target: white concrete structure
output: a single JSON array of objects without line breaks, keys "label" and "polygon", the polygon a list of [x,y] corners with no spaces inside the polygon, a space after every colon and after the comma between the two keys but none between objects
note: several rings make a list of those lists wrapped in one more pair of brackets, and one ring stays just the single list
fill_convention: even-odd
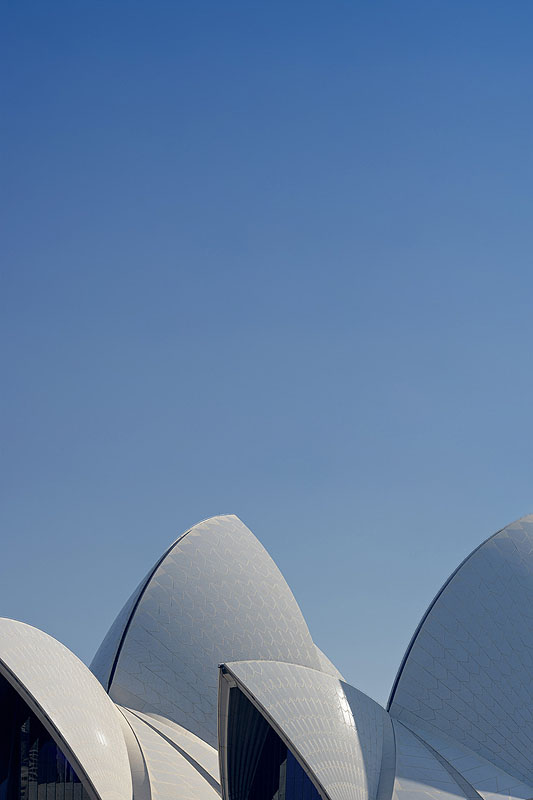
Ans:
[{"label": "white concrete structure", "polygon": [[225,660],[271,659],[320,668],[320,660],[302,614],[281,573],[260,543],[236,516],[210,519],[197,525],[177,540],[128,601],[95,657],[91,667],[114,701],[132,709],[159,714],[187,728],[213,746],[217,745],[217,709],[218,665]]},{"label": "white concrete structure", "polygon": [[0,618],[0,800],[217,800],[409,800],[492,800],[533,799],[533,682],[533,517],[527,517],[495,534],[462,563],[430,605],[404,657],[386,710],[345,682],[340,672],[314,644],[302,614],[281,573],[252,533],[233,515],[202,521],[175,541],[139,585],[111,627],[89,669],[55,639],[23,623]]},{"label": "white concrete structure", "polygon": [[120,714],[101,686],[87,668],[74,654],[52,637],[28,625],[8,619],[0,619],[0,674],[21,697],[49,732],[65,754],[92,797],[113,800],[130,800],[132,789],[131,775],[126,747],[121,729]]}]

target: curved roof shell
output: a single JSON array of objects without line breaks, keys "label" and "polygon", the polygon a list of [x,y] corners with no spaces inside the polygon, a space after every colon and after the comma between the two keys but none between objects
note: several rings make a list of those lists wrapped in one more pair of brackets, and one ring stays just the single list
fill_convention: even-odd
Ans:
[{"label": "curved roof shell", "polygon": [[[263,714],[300,762],[323,796],[333,800],[376,800],[381,771],[394,769],[393,753],[385,751],[383,744],[391,722],[385,710],[365,695],[329,674],[297,665],[285,663],[249,661],[225,664],[223,668]],[[221,765],[224,770],[225,733],[221,722]],[[221,718],[224,714],[223,677],[221,677]],[[383,755],[392,760],[384,764]]]},{"label": "curved roof shell", "polygon": [[99,683],[87,668],[73,653],[52,637],[29,625],[9,619],[0,618],[0,672],[22,697],[48,730],[75,770],[88,791],[94,798],[102,800],[132,800],[132,785],[128,756],[121,728],[119,713]]},{"label": "curved roof shell", "polygon": [[[174,542],[135,590],[107,635],[91,667],[101,682],[63,645],[34,627],[0,618],[0,674],[42,722],[79,777],[92,800],[174,800],[178,786],[182,800],[214,800],[226,785],[240,797],[256,792],[255,776],[267,777],[273,751],[286,756],[271,765],[289,784],[289,762],[297,767],[309,790],[309,779],[324,800],[530,800],[533,796],[533,687],[533,516],[526,517],[498,532],[474,551],[451,576],[425,613],[402,662],[387,711],[346,682],[328,658],[314,645],[297,603],[277,567],[251,532],[235,516],[213,518],[197,525]],[[219,721],[220,750],[217,758],[217,679],[220,665]],[[6,686],[6,697],[28,712]]]},{"label": "curved roof shell", "polygon": [[533,669],[533,514],[506,527],[487,540],[462,563],[433,601],[410,644],[394,686],[389,706],[390,714],[424,735],[443,733],[525,784],[533,786],[533,684],[531,680]]},{"label": "curved roof shell", "polygon": [[393,721],[396,746],[396,772],[392,800],[456,800],[481,800],[478,796],[457,773],[453,773],[422,741],[399,722]]},{"label": "curved roof shell", "polygon": [[319,667],[321,671],[331,675],[343,681],[345,679],[341,673],[333,663],[317,645],[315,645],[319,663]]},{"label": "curved roof shell", "polygon": [[151,800],[181,800],[219,800],[220,796],[216,782],[204,771],[198,768],[198,763],[186,757],[183,751],[168,738],[164,736],[133,711],[123,708],[122,712],[133,731],[141,750],[149,779]]},{"label": "curved roof shell", "polygon": [[184,755],[189,762],[195,765],[197,770],[205,775],[205,779],[218,789],[220,785],[219,763],[217,750],[189,731],[167,719],[156,715],[146,714],[135,710],[135,716],[156,731],[176,749]]},{"label": "curved roof shell", "polygon": [[[475,792],[477,797],[486,800],[500,800],[504,797],[510,800],[527,800],[533,796],[533,787],[525,784],[463,745],[441,733],[437,734],[427,730],[419,731],[419,735],[430,749],[444,759],[450,768],[457,771],[465,779]],[[416,733],[416,729],[410,728]]]},{"label": "curved roof shell", "polygon": [[108,688],[111,699],[126,707],[163,716],[186,728],[213,746],[217,744],[217,697],[218,665],[223,661],[266,659],[291,662],[320,669],[319,657],[300,609],[280,571],[251,531],[235,516],[214,517],[194,526],[171,546],[126,604],[95,657],[91,668]]}]

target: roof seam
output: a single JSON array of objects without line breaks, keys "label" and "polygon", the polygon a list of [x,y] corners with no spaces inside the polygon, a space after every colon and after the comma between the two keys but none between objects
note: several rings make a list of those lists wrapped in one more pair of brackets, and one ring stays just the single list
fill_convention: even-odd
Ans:
[{"label": "roof seam", "polygon": [[183,748],[176,743],[144,718],[140,717],[138,713],[133,709],[126,709],[132,713],[140,722],[145,724],[162,738],[185,758],[193,767],[212,787],[221,796],[221,786],[211,774]]}]

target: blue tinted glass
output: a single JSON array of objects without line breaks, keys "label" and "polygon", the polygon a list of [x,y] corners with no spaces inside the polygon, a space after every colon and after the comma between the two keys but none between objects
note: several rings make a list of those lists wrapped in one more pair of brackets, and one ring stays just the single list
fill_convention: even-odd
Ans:
[{"label": "blue tinted glass", "polygon": [[227,755],[229,800],[320,800],[320,795],[295,757],[260,713],[238,688],[233,688],[230,692]]},{"label": "blue tinted glass", "polygon": [[75,772],[60,749],[39,720],[20,696],[5,679],[0,677],[0,707],[2,711],[0,718],[0,800],[90,800]]}]

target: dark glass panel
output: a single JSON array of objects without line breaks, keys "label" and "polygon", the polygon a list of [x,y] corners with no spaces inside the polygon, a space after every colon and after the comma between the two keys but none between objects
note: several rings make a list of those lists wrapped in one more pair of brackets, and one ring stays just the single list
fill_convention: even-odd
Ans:
[{"label": "dark glass panel", "polygon": [[0,723],[0,800],[75,800],[89,800],[89,796],[72,767],[49,733],[21,697],[4,678],[0,676],[0,706],[1,710]]},{"label": "dark glass panel", "polygon": [[261,714],[238,688],[231,688],[230,693],[228,719],[227,759],[229,800],[320,800],[320,795],[299,763],[291,752]]}]

